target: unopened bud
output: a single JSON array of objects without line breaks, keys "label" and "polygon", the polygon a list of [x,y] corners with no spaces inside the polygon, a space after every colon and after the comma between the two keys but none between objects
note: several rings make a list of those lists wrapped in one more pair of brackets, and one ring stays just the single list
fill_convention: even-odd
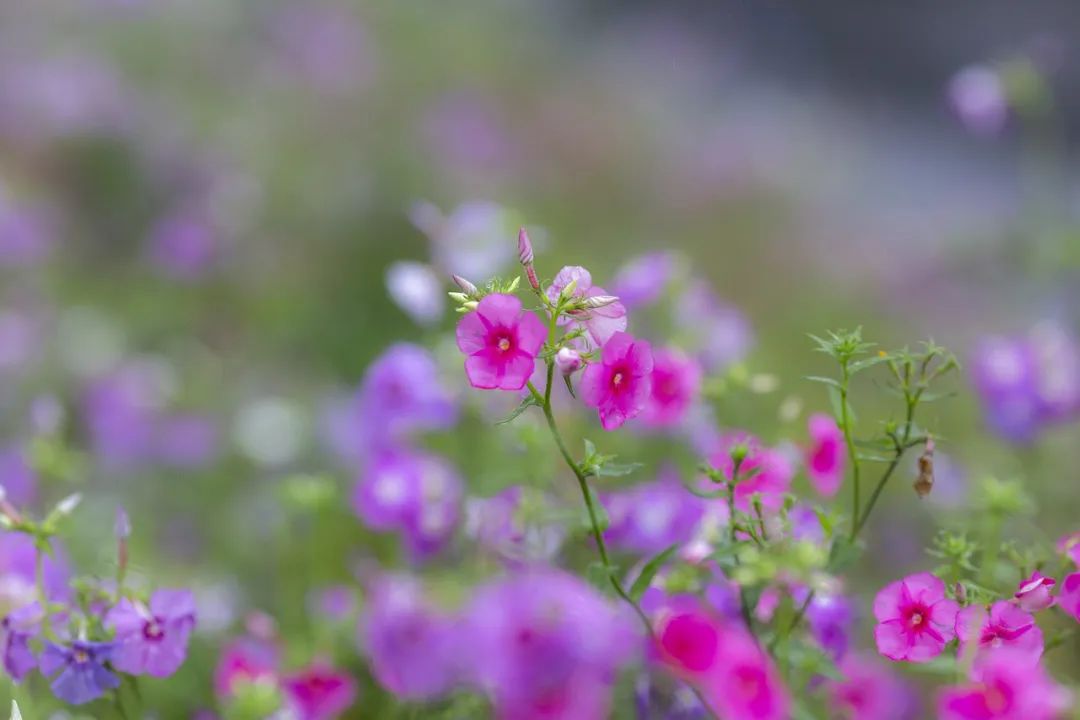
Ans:
[{"label": "unopened bud", "polygon": [[506,289],[506,293],[512,293],[516,291],[520,284],[520,276],[514,278]]},{"label": "unopened bud", "polygon": [[605,307],[620,301],[617,296],[605,295],[598,295],[585,298],[583,301],[583,306],[590,309],[597,309]]},{"label": "unopened bud", "polygon": [[532,244],[524,227],[519,230],[518,240],[519,258],[520,263],[524,266],[530,266],[534,261],[534,254]]},{"label": "unopened bud", "polygon": [[932,437],[928,436],[926,442],[923,454],[918,458],[918,475],[913,485],[914,489],[920,498],[924,498],[929,495],[933,488],[935,479],[934,476],[934,455],[935,445]]},{"label": "unopened bud", "polygon": [[574,278],[563,288],[560,294],[560,299],[565,300],[573,296],[577,288],[577,278]]},{"label": "unopened bud", "polygon": [[70,516],[82,501],[82,493],[73,493],[60,501],[56,506],[54,512],[60,516]]},{"label": "unopened bud", "polygon": [[560,373],[567,376],[575,372],[581,368],[584,363],[580,354],[577,350],[563,346],[555,355],[555,364]]},{"label": "unopened bud", "polygon": [[473,296],[478,294],[478,288],[468,280],[457,274],[453,274],[452,278],[461,290],[468,295]]},{"label": "unopened bud", "polygon": [[114,534],[118,539],[125,540],[130,537],[132,530],[129,516],[123,507],[117,507],[116,516],[114,526]]},{"label": "unopened bud", "polygon": [[463,311],[471,311],[477,308],[479,303],[476,301],[465,302],[462,306]]},{"label": "unopened bud", "polygon": [[464,293],[460,292],[447,292],[448,296],[452,299],[460,303],[468,302],[470,296]]}]

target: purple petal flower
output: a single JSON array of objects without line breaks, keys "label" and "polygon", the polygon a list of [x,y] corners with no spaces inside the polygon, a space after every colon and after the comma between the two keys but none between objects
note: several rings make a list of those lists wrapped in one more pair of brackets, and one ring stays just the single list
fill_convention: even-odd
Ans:
[{"label": "purple petal flower", "polygon": [[704,513],[704,501],[687,491],[679,480],[677,468],[666,466],[654,482],[641,484],[621,492],[609,494],[602,499],[612,523],[605,534],[613,547],[644,554],[653,554],[675,543],[685,543],[693,537]]},{"label": "purple petal flower", "polygon": [[220,230],[211,219],[208,212],[197,205],[185,206],[176,209],[161,219],[152,230],[148,241],[150,260],[162,271],[175,279],[188,281],[197,279],[210,269],[219,256]]},{"label": "purple petal flower", "polygon": [[[851,634],[854,625],[855,609],[851,600],[841,595],[816,594],[807,609],[807,618],[812,635],[819,645],[837,662],[845,657],[850,646]],[[801,604],[802,598],[797,598]]]},{"label": "purple petal flower", "polygon": [[146,674],[156,677],[167,677],[175,673],[185,659],[190,634],[195,624],[195,609],[194,596],[190,591],[161,589],[154,592],[150,600],[149,607],[123,598],[107,615],[104,622],[116,632],[116,640],[111,659],[113,665],[116,669],[135,675]]},{"label": "purple petal flower", "polygon": [[978,344],[971,362],[971,374],[977,391],[983,404],[987,422],[994,431],[1006,438],[1018,442],[1029,442],[1034,439],[1039,426],[1039,408],[1035,393],[1037,372],[1034,352],[1026,340],[1001,337],[991,337],[983,340]]},{"label": "purple petal flower", "polygon": [[48,217],[36,208],[13,205],[0,197],[0,266],[25,267],[37,265],[46,259],[54,243],[54,232]]},{"label": "purple petal flower", "polygon": [[17,507],[21,507],[32,504],[37,496],[37,475],[29,464],[26,450],[20,446],[13,445],[0,450],[0,484],[4,489],[7,500]]},{"label": "purple petal flower", "polygon": [[502,206],[488,202],[469,202],[458,206],[453,212],[445,216],[431,203],[420,203],[414,207],[410,215],[413,222],[430,240],[433,263],[446,272],[477,280],[492,277],[513,260],[515,253],[513,239],[517,230],[510,213]]},{"label": "purple petal flower", "polygon": [[60,645],[50,642],[46,643],[40,659],[40,668],[43,675],[53,678],[50,688],[58,698],[72,705],[81,705],[101,697],[106,691],[116,689],[120,684],[119,678],[104,665],[111,657],[113,644],[82,641],[75,641],[68,645]]},{"label": "purple petal flower", "polygon": [[35,602],[11,613],[0,621],[0,648],[3,654],[3,666],[8,675],[16,682],[20,682],[33,669],[37,666],[37,661],[29,645],[30,639],[37,636],[43,615],[40,605]]},{"label": "purple petal flower", "polygon": [[559,523],[527,518],[533,514],[543,516],[543,509],[536,513],[521,512],[526,505],[543,507],[544,499],[530,494],[520,486],[513,486],[490,498],[471,498],[466,501],[466,533],[484,548],[511,562],[549,561],[556,555],[566,536],[566,529]]},{"label": "purple petal flower", "polygon": [[[599,308],[577,311],[571,316],[576,320],[588,331],[588,338],[594,346],[602,346],[608,342],[614,334],[625,331],[628,325],[626,308],[620,300]],[[610,295],[601,287],[593,285],[591,275],[587,269],[579,266],[566,266],[560,270],[547,289],[547,296],[552,302],[556,302],[563,291],[572,281],[576,283],[573,296],[577,298],[586,298]],[[562,325],[570,320],[560,319]]]},{"label": "purple petal flower", "polygon": [[[13,532],[0,532],[0,605],[7,609],[20,608],[35,598],[35,564],[37,552],[32,538],[25,533]],[[52,553],[45,556],[43,560],[44,585],[49,599],[55,602],[65,602],[70,596],[69,584],[70,572],[67,555],[55,539],[52,543]]]},{"label": "purple petal flower", "polygon": [[219,429],[214,419],[206,415],[192,414],[179,414],[168,417],[164,417],[157,423],[154,454],[163,464],[182,469],[194,469],[207,466],[215,460],[219,451]]},{"label": "purple petal flower", "polygon": [[662,296],[673,276],[675,269],[675,258],[671,253],[660,251],[639,256],[627,262],[616,274],[612,284],[612,293],[618,297],[628,310],[653,304]]},{"label": "purple petal flower", "polygon": [[406,261],[392,263],[386,270],[385,281],[390,297],[410,318],[420,325],[427,326],[437,323],[444,313],[446,297],[442,281],[431,267],[422,263]]},{"label": "purple petal flower", "polygon": [[720,300],[705,281],[698,280],[691,283],[678,299],[675,305],[675,322],[687,335],[698,343],[695,349],[705,369],[710,372],[719,372],[744,359],[752,347],[754,340],[753,333],[747,318],[736,308]]},{"label": "purple petal flower", "polygon": [[953,77],[948,86],[948,99],[953,110],[962,122],[970,131],[982,135],[995,135],[1003,129],[1008,117],[1008,104],[1005,87],[997,71],[987,66],[975,65],[964,68]]}]

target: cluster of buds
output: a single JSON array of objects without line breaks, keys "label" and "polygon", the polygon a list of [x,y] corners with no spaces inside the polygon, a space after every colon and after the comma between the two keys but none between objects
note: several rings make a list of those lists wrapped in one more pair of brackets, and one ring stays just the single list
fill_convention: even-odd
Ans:
[{"label": "cluster of buds", "polygon": [[460,275],[454,274],[452,278],[455,284],[460,288],[460,292],[454,291],[448,293],[449,297],[458,303],[457,313],[466,313],[476,309],[481,299],[487,295],[498,293],[510,294],[516,291],[520,283],[520,278],[516,277],[508,281],[492,280],[483,289],[479,288],[473,283]]}]

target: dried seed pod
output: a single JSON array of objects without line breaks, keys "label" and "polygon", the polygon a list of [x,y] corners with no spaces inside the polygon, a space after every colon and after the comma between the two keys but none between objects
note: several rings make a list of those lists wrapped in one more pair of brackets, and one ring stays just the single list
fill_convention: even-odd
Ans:
[{"label": "dried seed pod", "polygon": [[924,450],[918,461],[918,475],[913,485],[917,495],[921,498],[925,498],[932,491],[934,483],[934,463],[933,458],[935,446],[933,438],[928,436]]}]

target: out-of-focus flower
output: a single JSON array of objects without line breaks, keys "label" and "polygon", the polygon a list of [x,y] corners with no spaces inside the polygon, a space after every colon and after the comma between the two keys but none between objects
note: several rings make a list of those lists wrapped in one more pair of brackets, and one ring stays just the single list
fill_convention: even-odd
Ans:
[{"label": "out-of-focus flower", "polygon": [[701,369],[696,361],[679,350],[672,348],[667,348],[654,351],[653,356],[654,361],[651,382],[651,399],[641,419],[647,424],[656,427],[665,427],[680,423],[686,416],[693,403],[697,400],[701,384]]},{"label": "out-of-focus flower", "polygon": [[[460,677],[461,654],[453,620],[428,605],[419,581],[411,577],[396,575],[380,578],[372,588],[360,623],[361,643],[370,659],[373,674],[380,684],[401,698],[427,699],[446,693]],[[470,645],[477,642],[477,638],[469,638]]]},{"label": "out-of-focus flower", "polygon": [[848,653],[855,616],[854,605],[849,598],[838,594],[817,593],[807,607],[806,614],[811,634],[820,646],[837,662],[841,661]]},{"label": "out-of-focus flower", "polygon": [[998,72],[990,67],[982,65],[973,65],[962,69],[950,80],[948,87],[948,96],[949,104],[960,120],[970,131],[982,135],[994,135],[1002,130],[1008,117],[1008,101],[1004,85]]},{"label": "out-of-focus flower", "polygon": [[135,675],[146,674],[156,677],[168,677],[177,671],[186,657],[189,638],[195,623],[195,607],[194,596],[190,591],[159,589],[154,592],[147,605],[124,598],[106,615],[105,623],[115,631],[115,644],[110,660],[115,669]]},{"label": "out-of-focus flower", "polygon": [[84,393],[82,402],[83,414],[95,455],[101,463],[111,470],[122,471],[130,470],[147,461],[153,454],[155,435],[154,430],[157,416],[165,401],[167,386],[156,365],[148,361],[132,361],[91,382]]},{"label": "out-of-focus flower", "polygon": [[240,409],[234,421],[233,432],[236,444],[247,457],[262,466],[281,467],[293,461],[303,448],[306,437],[306,418],[295,404],[281,397],[262,397],[252,401]]},{"label": "out-of-focus flower", "polygon": [[651,392],[653,361],[651,347],[647,341],[639,340],[624,332],[616,332],[603,348],[601,362],[590,364],[583,373],[579,385],[579,392],[585,404],[598,409],[602,427],[606,430],[614,430],[639,414],[647,407]]},{"label": "out-of-focus flower", "polygon": [[31,312],[15,309],[0,310],[0,371],[15,372],[28,368],[39,355],[42,347],[42,322]]},{"label": "out-of-focus flower", "polygon": [[31,670],[37,667],[37,660],[30,646],[30,640],[37,636],[43,615],[40,604],[33,602],[5,616],[0,622],[0,649],[3,667],[7,674],[16,682],[21,682]]},{"label": "out-of-focus flower", "polygon": [[[22,607],[35,599],[35,570],[37,551],[33,538],[22,532],[0,532],[0,610],[5,613]],[[53,539],[51,551],[43,559],[42,566],[45,591],[50,601],[64,602],[70,597],[69,582],[71,576],[67,555],[57,541]]]},{"label": "out-of-focus flower", "polygon": [[275,67],[282,67],[304,85],[324,92],[336,94],[364,90],[374,81],[376,73],[376,59],[371,39],[358,19],[343,6],[327,3],[299,0],[282,5],[271,19]]},{"label": "out-of-focus flower", "polygon": [[609,493],[601,498],[610,518],[610,525],[604,536],[613,547],[644,554],[655,553],[675,543],[686,543],[693,537],[704,513],[704,503],[685,489],[679,479],[677,468],[669,466],[663,469],[654,482],[636,485],[624,491]]},{"label": "out-of-focus flower", "polygon": [[342,621],[352,616],[356,609],[356,600],[354,591],[351,587],[344,585],[333,585],[313,590],[310,595],[308,604],[310,613],[318,618],[333,621]]},{"label": "out-of-focus flower", "polygon": [[1064,611],[1080,622],[1080,573],[1073,573],[1063,578],[1058,597],[1058,606]]},{"label": "out-of-focus flower", "polygon": [[734,477],[736,466],[732,455],[735,450],[743,449],[743,458],[738,466],[738,477],[735,488],[735,502],[737,509],[749,513],[752,509],[752,497],[758,494],[763,508],[775,511],[781,507],[795,473],[795,466],[787,454],[779,449],[762,447],[757,438],[742,432],[732,432],[721,438],[719,448],[709,455],[710,464],[721,472],[730,482]]},{"label": "out-of-focus flower", "polygon": [[287,697],[288,704],[298,720],[332,720],[338,717],[353,705],[358,693],[357,683],[351,676],[324,663],[317,662],[304,669],[284,676],[281,683]]},{"label": "out-of-focus flower", "polygon": [[670,252],[658,251],[635,257],[622,266],[617,272],[612,282],[612,294],[617,295],[628,310],[653,304],[662,296],[672,278],[675,268],[675,258]]},{"label": "out-of-focus flower", "polygon": [[908,694],[902,682],[893,674],[869,657],[850,655],[841,663],[839,669],[844,679],[828,682],[828,691],[835,708],[840,712],[839,716],[853,720],[904,720],[910,717],[908,709]]},{"label": "out-of-focus flower", "polygon": [[32,504],[37,496],[37,487],[38,481],[37,474],[30,465],[27,451],[19,445],[13,445],[0,450],[0,483],[6,494],[6,499],[17,507],[22,507]]},{"label": "out-of-focus flower", "polygon": [[649,675],[642,675],[635,684],[636,720],[706,720],[709,716],[708,711],[688,686],[678,682],[665,694],[658,683],[653,681]]},{"label": "out-of-focus flower", "polygon": [[674,321],[681,330],[687,342],[686,346],[697,355],[706,371],[710,373],[721,372],[746,357],[754,342],[753,333],[748,320],[738,309],[720,300],[705,281],[699,280],[690,283],[677,300],[674,307]]},{"label": "out-of-focus flower", "polygon": [[1080,418],[1080,340],[1057,322],[1045,321],[1036,324],[1030,331],[1028,335],[1033,351],[1038,372],[1036,377],[1035,390],[1043,419],[1048,422],[1066,422]]},{"label": "out-of-focus flower", "polygon": [[477,280],[492,277],[511,262],[514,256],[513,238],[516,230],[511,213],[501,206],[491,202],[469,202],[458,206],[450,215],[444,216],[438,208],[429,203],[418,203],[410,213],[411,221],[430,239],[433,264],[446,272]]},{"label": "out-of-focus flower", "polygon": [[1060,538],[1056,545],[1057,551],[1071,560],[1080,568],[1080,531],[1075,531]]},{"label": "out-of-focus flower", "polygon": [[455,90],[442,95],[426,113],[421,130],[425,142],[442,167],[455,176],[454,180],[461,180],[467,183],[477,178],[482,180],[513,166],[516,156],[513,138],[494,98],[473,90]]},{"label": "out-of-focus flower", "polygon": [[662,612],[656,623],[656,651],[658,661],[671,672],[693,684],[699,685],[707,679],[718,663],[725,632],[725,627],[715,616],[695,603],[687,603],[685,607],[676,607]]},{"label": "out-of-focus flower", "polygon": [[[572,312],[570,316],[584,327],[592,344],[596,346],[603,346],[617,333],[626,330],[628,324],[626,308],[620,301],[616,300],[597,308],[589,308]],[[610,298],[609,293],[601,287],[593,285],[592,278],[588,270],[579,266],[566,266],[559,271],[546,291],[548,299],[553,303],[557,302],[561,294],[571,283],[575,283],[572,297],[581,299],[594,298]],[[564,324],[570,321],[564,317],[559,323]]]},{"label": "out-of-focus flower", "polygon": [[398,261],[387,267],[385,279],[388,292],[393,301],[411,318],[420,325],[431,325],[437,323],[444,313],[445,305],[445,295],[442,282],[432,267],[422,263],[410,261]]},{"label": "out-of-focus flower", "polygon": [[215,692],[220,698],[229,698],[235,695],[237,688],[243,683],[277,683],[279,656],[278,648],[269,641],[259,638],[245,636],[235,639],[228,643],[222,651],[215,669],[213,680]]},{"label": "out-of-focus flower", "polygon": [[874,632],[878,651],[884,656],[893,660],[919,663],[931,660],[942,652],[946,643],[955,637],[956,617],[959,609],[957,604],[946,597],[945,583],[930,573],[918,573],[889,584],[878,593],[874,601],[874,614],[878,622]]},{"label": "out-of-focus flower", "polygon": [[[465,532],[483,547],[512,562],[536,562],[549,561],[556,555],[566,535],[566,530],[561,523],[541,517],[532,518],[533,514],[542,515],[544,500],[535,496],[519,486],[513,486],[492,497],[484,498],[471,498],[466,501],[466,515]],[[539,505],[540,512],[533,512],[530,505]]]},{"label": "out-of-focus flower", "polygon": [[769,656],[760,648],[754,638],[742,630],[727,634],[723,639],[720,650],[719,672],[709,678],[703,692],[722,717],[732,720],[783,720],[789,717],[790,701],[779,675]]},{"label": "out-of-focus flower", "polygon": [[469,606],[464,630],[473,649],[470,678],[491,695],[498,717],[527,720],[556,717],[583,720],[607,716],[611,688],[617,669],[631,658],[636,639],[629,617],[579,579],[555,570],[533,569],[480,587]]},{"label": "out-of-focus flower", "polygon": [[73,705],[81,705],[101,697],[106,691],[116,689],[120,684],[120,678],[105,666],[111,658],[113,644],[81,641],[75,641],[68,645],[61,645],[51,642],[46,643],[40,658],[39,666],[43,675],[53,678],[50,686],[54,694],[62,700]]},{"label": "out-of-focus flower", "polygon": [[824,414],[814,414],[809,418],[808,427],[811,444],[807,449],[805,461],[807,474],[816,491],[827,497],[831,497],[838,491],[843,480],[845,469],[844,455],[845,441],[842,433],[836,422],[831,416]]},{"label": "out-of-focus flower", "polygon": [[48,215],[39,208],[16,204],[3,196],[2,187],[0,187],[0,266],[22,268],[38,265],[47,258],[54,244],[55,231]]},{"label": "out-of-focus flower", "polygon": [[1070,694],[1051,679],[1039,663],[1031,664],[1023,653],[1018,654],[1006,650],[995,654],[981,667],[972,683],[944,689],[939,698],[938,711],[940,720],[1056,720],[1067,709],[1070,701]]},{"label": "out-of-focus flower", "polygon": [[1054,605],[1055,599],[1052,594],[1056,581],[1052,578],[1048,577],[1037,571],[1033,571],[1030,577],[1020,583],[1014,596],[1019,607],[1028,612],[1034,613],[1048,608]]},{"label": "out-of-focus flower", "polygon": [[458,347],[466,355],[465,368],[470,384],[479,389],[521,390],[534,372],[536,358],[547,336],[547,328],[534,314],[524,311],[520,300],[512,295],[492,294],[483,298],[475,310],[464,315],[458,325],[456,334]]},{"label": "out-of-focus flower", "polygon": [[208,210],[199,203],[180,206],[172,210],[161,218],[151,230],[148,240],[148,252],[150,260],[157,268],[170,277],[181,280],[195,280],[207,272],[213,265],[220,254],[221,230],[213,220]]},{"label": "out-of-focus flower", "polygon": [[975,661],[977,666],[984,662],[986,657],[1002,648],[1010,649],[1015,657],[1027,656],[1032,664],[1038,663],[1044,648],[1042,632],[1029,613],[1008,601],[997,601],[992,604],[988,611],[986,607],[973,605],[959,611],[956,621],[956,634],[960,642],[960,655],[965,656],[968,643],[976,643]]},{"label": "out-of-focus flower", "polygon": [[206,466],[216,459],[219,449],[219,429],[214,419],[206,415],[188,413],[163,417],[159,420],[155,429],[155,456],[161,463],[174,467],[185,469],[192,469]]}]

